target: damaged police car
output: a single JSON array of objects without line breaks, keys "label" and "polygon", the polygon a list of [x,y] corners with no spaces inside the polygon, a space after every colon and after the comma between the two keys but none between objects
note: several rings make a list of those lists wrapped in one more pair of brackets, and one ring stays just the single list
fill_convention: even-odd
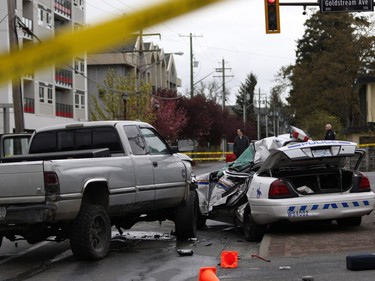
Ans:
[{"label": "damaged police car", "polygon": [[284,221],[296,222],[318,220],[335,220],[339,225],[352,226],[357,226],[361,224],[362,216],[370,214],[375,209],[375,195],[371,189],[368,177],[363,173],[359,171],[359,165],[365,153],[364,149],[358,149],[356,143],[337,140],[310,140],[302,130],[292,127],[292,133],[275,137],[265,138],[250,145],[248,149],[234,162],[229,164],[225,169],[197,177],[200,215],[199,226],[203,226],[207,218],[228,222],[243,226],[245,238],[249,241],[260,241],[266,231],[268,226],[275,222]]}]

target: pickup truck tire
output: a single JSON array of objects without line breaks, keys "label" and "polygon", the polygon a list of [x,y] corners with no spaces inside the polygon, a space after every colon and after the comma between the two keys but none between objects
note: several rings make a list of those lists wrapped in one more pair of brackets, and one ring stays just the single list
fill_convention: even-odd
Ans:
[{"label": "pickup truck tire", "polygon": [[79,259],[84,260],[97,260],[105,257],[109,250],[111,238],[111,226],[110,219],[106,211],[101,205],[84,205],[80,211],[72,226],[70,238],[70,243],[73,254]]},{"label": "pickup truck tire", "polygon": [[197,194],[195,191],[191,191],[189,197],[188,201],[183,203],[177,208],[175,216],[175,233],[177,240],[186,240],[190,238],[196,238],[196,233],[198,222],[199,209],[198,202]]},{"label": "pickup truck tire", "polygon": [[260,242],[262,239],[266,231],[266,226],[257,224],[252,217],[250,207],[247,207],[244,212],[243,227],[244,236],[247,241],[254,242]]}]

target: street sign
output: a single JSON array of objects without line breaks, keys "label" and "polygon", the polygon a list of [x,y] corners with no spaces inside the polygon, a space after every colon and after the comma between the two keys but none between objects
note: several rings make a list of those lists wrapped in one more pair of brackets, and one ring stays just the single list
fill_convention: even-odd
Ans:
[{"label": "street sign", "polygon": [[320,0],[320,11],[323,12],[364,12],[369,11],[367,12],[373,11],[373,0]]}]

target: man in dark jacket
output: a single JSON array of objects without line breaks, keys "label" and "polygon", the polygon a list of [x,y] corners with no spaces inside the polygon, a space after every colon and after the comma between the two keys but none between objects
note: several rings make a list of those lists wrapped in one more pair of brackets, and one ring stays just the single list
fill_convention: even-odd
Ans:
[{"label": "man in dark jacket", "polygon": [[236,156],[237,159],[244,151],[248,147],[250,143],[248,137],[244,135],[242,130],[241,129],[237,129],[237,136],[235,137],[233,147],[234,153]]},{"label": "man in dark jacket", "polygon": [[326,124],[325,127],[326,132],[325,136],[325,140],[335,140],[335,132],[334,132],[331,124]]}]

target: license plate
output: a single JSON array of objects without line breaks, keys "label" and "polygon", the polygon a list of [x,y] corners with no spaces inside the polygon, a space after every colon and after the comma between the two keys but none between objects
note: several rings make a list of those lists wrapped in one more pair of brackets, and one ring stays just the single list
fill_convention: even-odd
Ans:
[{"label": "license plate", "polygon": [[332,156],[331,153],[332,152],[328,149],[320,149],[318,150],[312,150],[312,153],[314,157],[325,157]]},{"label": "license plate", "polygon": [[6,213],[6,207],[0,207],[0,219],[5,219]]}]

